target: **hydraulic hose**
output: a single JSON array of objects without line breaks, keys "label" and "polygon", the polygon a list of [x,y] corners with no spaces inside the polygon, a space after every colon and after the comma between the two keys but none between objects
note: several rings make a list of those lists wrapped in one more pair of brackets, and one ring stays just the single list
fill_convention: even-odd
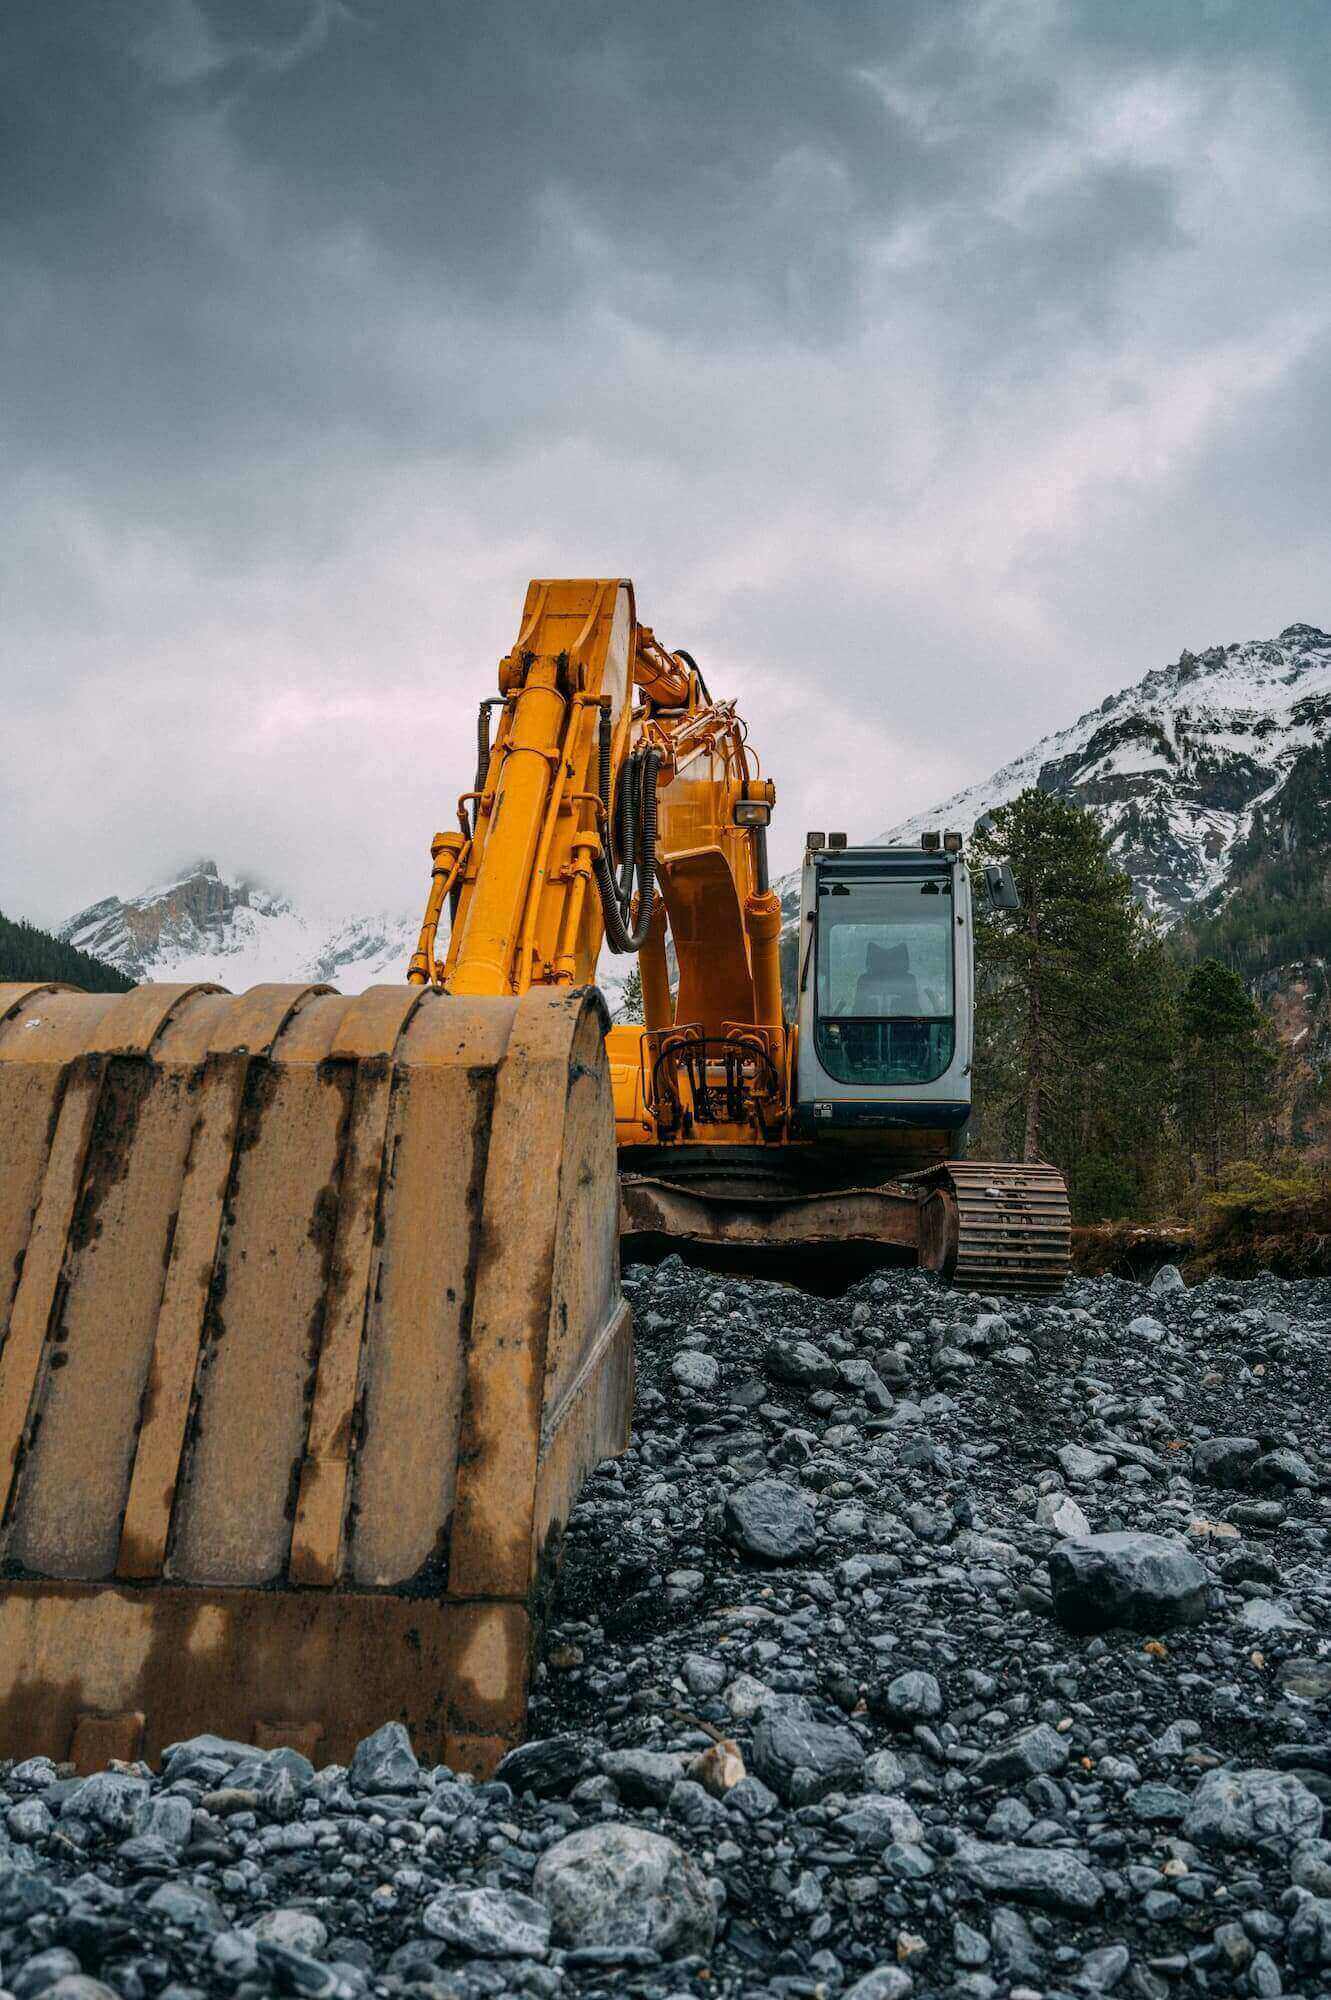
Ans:
[{"label": "hydraulic hose", "polygon": [[[607,945],[614,954],[637,953],[647,941],[653,913],[657,832],[657,779],[661,757],[656,749],[648,746],[632,753],[623,767],[612,813],[610,794],[610,717],[603,712],[599,748],[600,795],[606,808],[606,828],[616,827],[620,852],[618,877],[603,844],[592,863],[600,898]],[[637,921],[633,920],[633,890],[637,884]]]}]

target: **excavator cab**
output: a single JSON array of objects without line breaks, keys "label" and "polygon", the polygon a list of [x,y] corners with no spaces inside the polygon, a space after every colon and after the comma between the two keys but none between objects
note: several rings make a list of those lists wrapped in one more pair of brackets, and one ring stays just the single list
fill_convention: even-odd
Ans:
[{"label": "excavator cab", "polygon": [[863,1144],[892,1154],[894,1164],[946,1158],[956,1152],[970,1112],[973,1011],[970,881],[959,847],[851,848],[811,834],[803,863],[797,1005],[798,1063],[791,1122],[797,1135],[813,1141],[856,1133]]}]

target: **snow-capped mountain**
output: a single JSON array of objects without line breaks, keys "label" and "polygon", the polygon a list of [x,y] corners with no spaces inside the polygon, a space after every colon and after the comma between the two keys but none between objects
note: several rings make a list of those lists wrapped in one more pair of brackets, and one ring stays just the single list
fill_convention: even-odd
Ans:
[{"label": "snow-capped mountain", "polygon": [[1292,624],[1275,639],[1216,646],[1153,672],[981,781],[877,837],[875,844],[910,843],[926,828],[955,828],[969,834],[979,816],[1034,785],[1095,811],[1109,835],[1111,852],[1132,878],[1144,903],[1171,923],[1227,884],[1258,852],[1289,840],[1294,804],[1312,780],[1323,787],[1322,762],[1331,731],[1331,635],[1308,624]]},{"label": "snow-capped mountain", "polygon": [[[249,879],[224,877],[213,860],[201,860],[178,876],[128,899],[113,895],[81,911],[61,926],[58,936],[137,980],[214,982],[235,993],[265,982],[319,982],[353,995],[373,984],[402,982],[418,938],[422,911],[357,915],[315,913],[298,909],[289,899]],[[629,959],[603,960],[597,979],[613,1012],[620,1003]]]},{"label": "snow-capped mountain", "polygon": [[252,880],[223,878],[213,860],[202,860],[178,877],[126,900],[113,895],[74,915],[59,931],[60,937],[139,980],[216,982],[235,992],[257,983],[307,981],[334,984],[343,992],[356,993],[373,983],[402,981],[419,932],[420,912],[365,916],[313,915]]}]

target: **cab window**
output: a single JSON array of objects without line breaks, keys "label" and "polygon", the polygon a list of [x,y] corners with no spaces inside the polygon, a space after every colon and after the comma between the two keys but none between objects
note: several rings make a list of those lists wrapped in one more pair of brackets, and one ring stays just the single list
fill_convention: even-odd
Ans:
[{"label": "cab window", "polygon": [[921,879],[819,881],[817,906],[816,1049],[823,1068],[839,1082],[882,1085],[931,1082],[948,1069],[954,1051],[954,916],[950,876]]}]

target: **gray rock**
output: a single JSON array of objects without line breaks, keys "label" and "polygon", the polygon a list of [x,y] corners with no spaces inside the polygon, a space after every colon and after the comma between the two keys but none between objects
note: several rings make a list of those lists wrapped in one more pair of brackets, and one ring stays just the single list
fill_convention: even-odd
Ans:
[{"label": "gray rock", "polygon": [[1000,1907],[994,1911],[990,1920],[990,1937],[996,1963],[1003,1971],[1013,1978],[1032,1979],[1040,1977],[1042,1970],[1041,1957],[1029,1927],[1018,1910]]},{"label": "gray rock", "polygon": [[775,1479],[761,1478],[730,1492],[725,1503],[725,1521],[729,1541],[744,1555],[761,1563],[784,1563],[808,1558],[817,1548],[816,1518],[813,1507],[804,1492]]},{"label": "gray rock", "polygon": [[545,1903],[518,1892],[487,1887],[471,1888],[450,1885],[430,1900],[421,1914],[421,1925],[427,1934],[472,1957],[543,1959],[548,1953],[552,1919]]},{"label": "gray rock", "polygon": [[387,1723],[357,1745],[348,1774],[348,1781],[351,1791],[365,1795],[404,1793],[416,1790],[420,1783],[420,1772],[408,1732],[402,1722]]},{"label": "gray rock", "polygon": [[1318,1797],[1293,1775],[1260,1768],[1241,1771],[1222,1769],[1208,1772],[1195,1791],[1182,1825],[1183,1836],[1199,1846],[1228,1849],[1246,1848],[1265,1841],[1290,1844],[1316,1839],[1321,1831],[1323,1808]]},{"label": "gray rock", "polygon": [[665,1805],[674,1787],[684,1775],[682,1758],[678,1754],[637,1749],[607,1751],[600,1759],[600,1772],[612,1780],[622,1798],[632,1805]]},{"label": "gray rock", "polygon": [[1227,1435],[1198,1441],[1194,1446],[1192,1457],[1194,1478],[1205,1483],[1231,1488],[1240,1488],[1247,1483],[1251,1470],[1260,1455],[1260,1443],[1254,1438]]},{"label": "gray rock", "polygon": [[871,1702],[874,1711],[895,1723],[908,1726],[920,1721],[933,1721],[943,1715],[944,1703],[940,1684],[933,1674],[919,1670],[909,1670],[897,1676],[876,1692]]},{"label": "gray rock", "polygon": [[917,1846],[924,1838],[924,1827],[913,1809],[903,1800],[889,1795],[869,1793],[858,1800],[834,1822],[837,1830],[851,1839],[856,1846],[871,1852],[881,1852],[894,1842]]},{"label": "gray rock", "polygon": [[1129,1947],[1120,1943],[1114,1943],[1087,1952],[1078,1970],[1077,1981],[1082,1988],[1093,1994],[1110,1992],[1116,1987],[1127,1971],[1130,1963]]},{"label": "gray rock", "polygon": [[756,1821],[768,1816],[778,1808],[780,1802],[774,1792],[756,1776],[750,1772],[725,1794],[724,1805],[727,1810],[739,1813],[748,1821]]},{"label": "gray rock", "polygon": [[706,1880],[696,1863],[672,1840],[644,1829],[621,1824],[580,1829],[557,1843],[540,1858],[533,1880],[533,1892],[549,1913],[553,1938],[562,1946],[579,1949],[591,1946],[641,1947],[667,1958],[710,1953],[715,1936],[716,1913]]},{"label": "gray rock", "polygon": [[1271,1598],[1246,1598],[1236,1614],[1236,1622],[1248,1632],[1263,1635],[1275,1632],[1307,1632],[1312,1628],[1285,1603]]},{"label": "gray rock", "polygon": [[992,1954],[991,1946],[987,1937],[959,1918],[954,1921],[952,1933],[953,1954],[959,1964],[970,1969],[979,1968],[988,1962]]},{"label": "gray rock", "polygon": [[1279,1668],[1278,1677],[1282,1690],[1306,1701],[1322,1706],[1331,1705],[1331,1658],[1321,1659],[1300,1656],[1284,1661]]},{"label": "gray rock", "polygon": [[973,1768],[973,1775],[986,1784],[1014,1785],[1036,1776],[1056,1774],[1068,1764],[1070,1752],[1067,1740],[1048,1724],[1040,1723],[1025,1728],[984,1754]]},{"label": "gray rock", "polygon": [[1060,1622],[1074,1632],[1093,1633],[1119,1626],[1153,1633],[1196,1623],[1206,1615],[1209,1594],[1207,1573],[1198,1560],[1180,1543],[1157,1535],[1128,1532],[1109,1532],[1065,1541],[1050,1552],[1049,1565],[1054,1611]]},{"label": "gray rock", "polygon": [[137,1836],[158,1839],[170,1850],[177,1852],[187,1844],[192,1833],[193,1808],[189,1799],[182,1795],[166,1793],[150,1797],[140,1805],[135,1815],[134,1830]]},{"label": "gray rock", "polygon": [[765,1683],[746,1673],[741,1673],[733,1678],[726,1688],[724,1698],[726,1707],[737,1722],[749,1721],[772,1700],[772,1691]]},{"label": "gray rock", "polygon": [[1058,1453],[1059,1464],[1068,1478],[1079,1481],[1090,1481],[1102,1476],[1113,1468],[1114,1462],[1113,1457],[1074,1445],[1062,1447]]},{"label": "gray rock", "polygon": [[728,1679],[728,1669],[722,1662],[705,1655],[688,1654],[682,1663],[682,1676],[690,1693],[699,1697],[710,1697],[720,1694]]},{"label": "gray rock", "polygon": [[1318,1484],[1317,1476],[1303,1456],[1292,1449],[1278,1449],[1262,1454],[1252,1466],[1251,1475],[1254,1484],[1291,1490],[1300,1487],[1316,1488]]},{"label": "gray rock", "polygon": [[132,1831],[137,1811],[148,1796],[150,1788],[147,1780],[123,1772],[101,1771],[95,1773],[65,1799],[61,1816],[96,1825],[108,1833],[127,1835]]},{"label": "gray rock", "polygon": [[680,1779],[674,1785],[666,1801],[666,1809],[671,1817],[678,1820],[693,1832],[707,1835],[713,1838],[724,1838],[730,1827],[726,1803],[708,1792],[699,1782],[689,1779]]},{"label": "gray rock", "polygon": [[765,1357],[768,1370],[777,1380],[794,1386],[831,1387],[838,1379],[837,1366],[826,1353],[804,1338],[787,1335],[773,1337],[768,1344]]},{"label": "gray rock", "polygon": [[241,1761],[256,1755],[254,1746],[208,1733],[202,1733],[166,1747],[162,1759],[164,1773],[170,1782],[189,1773],[179,1767],[200,1760],[224,1763],[229,1770]]},{"label": "gray rock", "polygon": [[1097,1874],[1076,1856],[1059,1849],[1043,1849],[991,1844],[966,1839],[962,1844],[954,1864],[965,1879],[985,1893],[1072,1915],[1090,1915],[1099,1909],[1105,1892]]},{"label": "gray rock", "polygon": [[911,1974],[903,1967],[884,1963],[863,1976],[844,1993],[844,2000],[904,2000],[912,1993],[914,1983]]},{"label": "gray rock", "polygon": [[698,1393],[709,1394],[717,1389],[720,1378],[720,1365],[713,1357],[695,1350],[685,1349],[677,1353],[671,1364],[671,1375],[680,1385]]},{"label": "gray rock", "polygon": [[540,1798],[562,1796],[575,1784],[588,1768],[588,1754],[582,1739],[571,1734],[533,1739],[508,1752],[496,1768],[495,1777],[509,1784],[519,1794],[529,1790]]},{"label": "gray rock", "polygon": [[212,1966],[231,1986],[258,1973],[260,1961],[258,1942],[248,1930],[224,1930],[212,1938],[207,1955]]},{"label": "gray rock", "polygon": [[1287,1936],[1288,1953],[1293,1965],[1305,1971],[1331,1970],[1331,1899],[1311,1898],[1301,1904],[1290,1920]]},{"label": "gray rock", "polygon": [[34,2000],[34,1996],[47,1991],[60,1978],[81,1973],[80,1962],[75,1954],[64,1947],[53,1947],[26,1958],[11,1978],[16,2000]]},{"label": "gray rock", "polygon": [[328,1933],[325,1924],[312,1912],[296,1908],[283,1907],[262,1914],[249,1928],[256,1941],[275,1944],[313,1958],[321,1957],[327,1944]]},{"label": "gray rock", "polygon": [[807,1700],[799,1696],[775,1696],[755,1722],[750,1763],[753,1770],[788,1806],[812,1803],[833,1789],[858,1779],[864,1765],[865,1751],[858,1737],[844,1725],[818,1720]]},{"label": "gray rock", "polygon": [[1156,1297],[1186,1290],[1185,1282],[1179,1268],[1173,1264],[1165,1264],[1157,1272],[1147,1288],[1149,1295]]},{"label": "gray rock", "polygon": [[1292,1883],[1318,1897],[1331,1897],[1331,1841],[1316,1838],[1299,1841],[1291,1853],[1289,1870]]},{"label": "gray rock", "polygon": [[211,1935],[226,1929],[226,1920],[216,1899],[210,1891],[200,1885],[177,1879],[162,1883],[147,1899],[146,1908],[184,1932]]},{"label": "gray rock", "polygon": [[1189,1804],[1188,1796],[1171,1785],[1148,1781],[1129,1792],[1127,1803],[1135,1818],[1149,1824],[1179,1825],[1186,1815]]},{"label": "gray rock", "polygon": [[30,1795],[22,1798],[9,1809],[6,1815],[6,1827],[12,1839],[21,1843],[32,1843],[45,1839],[53,1830],[55,1823],[53,1814],[41,1798]]},{"label": "gray rock", "polygon": [[884,1749],[871,1753],[866,1759],[863,1770],[863,1781],[871,1791],[881,1793],[893,1793],[898,1791],[906,1784],[906,1770],[900,1759],[893,1750]]},{"label": "gray rock", "polygon": [[1037,1504],[1036,1519],[1038,1525],[1053,1529],[1066,1538],[1084,1537],[1090,1534],[1091,1528],[1089,1520],[1074,1498],[1064,1493],[1052,1493],[1041,1496]]}]

